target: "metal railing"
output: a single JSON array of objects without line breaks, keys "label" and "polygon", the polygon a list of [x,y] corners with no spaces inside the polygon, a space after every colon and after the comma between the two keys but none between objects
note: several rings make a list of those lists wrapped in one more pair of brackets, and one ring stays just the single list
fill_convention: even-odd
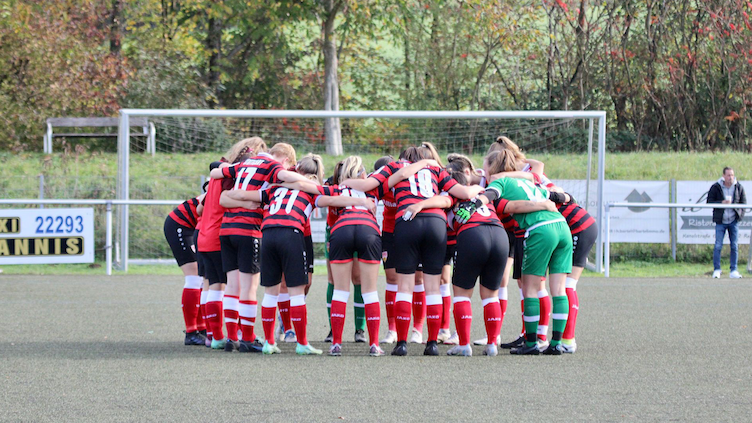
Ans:
[{"label": "metal railing", "polygon": [[[683,204],[669,203],[645,203],[623,202],[611,202],[604,205],[604,218],[605,222],[604,231],[604,259],[605,277],[610,277],[610,209],[618,207],[651,208],[697,208],[714,209],[719,208],[724,209],[749,208],[749,205],[736,203],[734,204],[721,204],[717,203],[709,204],[703,204],[687,203]],[[752,262],[752,248],[750,248],[750,258]],[[749,264],[748,269],[749,272]]]},{"label": "metal railing", "polygon": [[86,200],[64,199],[0,199],[0,205],[80,205],[87,206],[102,205],[106,206],[106,236],[105,241],[106,273],[108,276],[112,275],[113,233],[113,222],[112,215],[114,206],[141,205],[171,205],[176,206],[182,204],[185,200],[104,200],[94,199]]}]

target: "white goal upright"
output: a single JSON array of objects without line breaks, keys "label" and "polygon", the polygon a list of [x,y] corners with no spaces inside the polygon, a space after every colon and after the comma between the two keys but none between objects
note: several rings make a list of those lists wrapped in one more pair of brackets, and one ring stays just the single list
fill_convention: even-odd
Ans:
[{"label": "white goal upright", "polygon": [[[484,111],[480,112],[446,111],[341,111],[122,109],[119,118],[117,199],[185,200],[200,189],[200,175],[205,175],[210,161],[218,159],[233,143],[250,136],[261,136],[269,146],[281,141],[294,145],[300,156],[309,152],[324,154],[334,151],[345,154],[398,155],[403,148],[429,141],[445,156],[447,152],[456,152],[473,156],[480,167],[479,158],[499,135],[507,136],[523,148],[528,156],[587,153],[587,167],[582,186],[566,188],[595,216],[601,229],[604,214],[603,191],[606,144],[606,111]],[[128,204],[119,206],[116,238],[118,267],[127,271],[129,259],[168,258],[164,249],[155,252],[147,247],[156,245],[161,237],[161,224],[169,210],[134,211]],[[168,153],[177,160],[187,160],[203,153],[202,159],[209,157],[200,169],[187,169],[186,173],[169,176],[192,181],[190,191],[162,191],[151,185],[160,183],[141,175],[148,166],[150,155]],[[147,150],[140,139],[131,136],[130,129],[131,118],[145,118],[155,125],[156,139]],[[339,119],[342,130],[341,145],[327,143],[324,127],[327,119]],[[597,271],[602,271],[603,262],[602,228],[596,246],[595,265]],[[143,241],[131,238],[132,225],[141,234],[149,232]],[[597,175],[591,175],[593,155],[597,151]],[[576,179],[565,175],[549,175],[553,179]],[[134,161],[139,162],[139,171],[133,172]]]}]

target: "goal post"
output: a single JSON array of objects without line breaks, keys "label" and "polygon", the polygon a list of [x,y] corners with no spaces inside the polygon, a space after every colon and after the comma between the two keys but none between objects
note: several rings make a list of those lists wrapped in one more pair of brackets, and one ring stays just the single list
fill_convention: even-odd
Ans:
[{"label": "goal post", "polygon": [[[484,151],[492,140],[488,131],[478,136],[479,141],[475,141],[475,128],[480,122],[499,121],[550,121],[555,123],[534,127],[539,133],[552,126],[577,120],[587,122],[587,149],[588,155],[585,199],[589,200],[594,133],[594,122],[598,121],[597,134],[597,149],[598,153],[596,203],[596,217],[599,227],[603,228],[604,205],[603,200],[603,182],[605,177],[606,127],[606,111],[390,111],[319,111],[297,110],[211,110],[189,109],[121,109],[119,117],[118,142],[118,171],[117,200],[131,200],[130,170],[132,145],[129,124],[132,117],[140,117],[178,121],[193,119],[233,119],[237,121],[250,120],[305,119],[316,124],[321,123],[323,134],[323,124],[329,117],[358,121],[370,120],[423,121],[461,120],[465,122],[476,122],[469,134],[471,150],[474,142],[478,149]],[[119,268],[127,272],[129,257],[129,204],[120,206],[116,236],[119,241]],[[433,141],[436,134],[424,128],[420,136],[407,137],[398,144],[394,143],[378,148],[379,153],[391,146],[397,148],[406,145],[418,145],[422,141]],[[596,243],[595,268],[600,273],[603,269],[603,233],[600,229]],[[254,132],[254,125],[248,124],[241,130],[228,132],[227,137],[235,141],[241,136],[262,135]],[[285,138],[279,137],[275,134],[265,138],[270,145],[279,142],[288,142]],[[161,129],[157,124],[156,136],[158,140],[164,136],[160,132],[169,132],[169,128]],[[171,145],[183,141],[178,138],[167,140],[163,147],[167,148]],[[184,131],[207,131],[205,127],[197,128],[179,128]],[[522,126],[507,129],[512,133]],[[207,134],[204,139],[209,139],[216,134]],[[461,138],[467,134],[450,134]],[[156,147],[152,146],[150,152],[154,155]],[[371,127],[369,131],[379,130]],[[349,153],[345,146],[344,153]]]}]

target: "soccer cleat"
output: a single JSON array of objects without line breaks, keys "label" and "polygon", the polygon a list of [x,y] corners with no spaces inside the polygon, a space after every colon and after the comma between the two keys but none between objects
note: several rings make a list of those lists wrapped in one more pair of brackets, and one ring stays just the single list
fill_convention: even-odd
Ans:
[{"label": "soccer cleat", "polygon": [[369,355],[373,357],[384,356],[385,354],[384,350],[379,347],[381,346],[374,344],[372,346],[371,344],[369,351]]},{"label": "soccer cleat", "polygon": [[539,355],[540,353],[537,344],[535,344],[531,346],[524,346],[516,348],[512,348],[510,351],[510,354],[517,355]]},{"label": "soccer cleat", "polygon": [[423,344],[423,339],[422,332],[420,332],[414,328],[413,327],[410,342],[411,343]]},{"label": "soccer cleat", "polygon": [[470,345],[458,345],[451,348],[447,351],[447,355],[454,356],[463,356],[468,357],[472,356],[472,349]]},{"label": "soccer cleat", "polygon": [[564,344],[563,342],[556,347],[563,353],[568,354],[572,354],[576,352],[577,348],[577,344],[576,344],[573,339],[571,344]]},{"label": "soccer cleat", "polygon": [[332,356],[341,356],[342,354],[342,348],[340,344],[334,344],[330,347],[329,351],[329,355]]},{"label": "soccer cleat", "polygon": [[396,331],[389,330],[385,336],[381,341],[380,339],[380,343],[388,344],[392,344],[397,341],[397,335]]},{"label": "soccer cleat", "polygon": [[238,351],[242,353],[261,353],[263,348],[263,344],[262,344],[256,339],[253,341],[242,341],[244,340],[239,341],[239,346]]},{"label": "soccer cleat", "polygon": [[224,351],[229,352],[238,351],[240,345],[239,341],[235,341],[231,340],[228,339],[224,347]]},{"label": "soccer cleat", "polygon": [[438,346],[437,345],[437,341],[428,341],[424,350],[424,351],[423,355],[428,356],[438,356],[439,354]]},{"label": "soccer cleat", "polygon": [[391,353],[391,355],[396,356],[406,356],[407,354],[407,342],[405,341],[398,341],[396,346],[394,348]]},{"label": "soccer cleat", "polygon": [[[487,336],[486,338],[483,338],[473,341],[474,346],[475,345],[487,345]],[[496,344],[500,344],[501,342],[501,338],[499,334],[496,339]]]},{"label": "soccer cleat", "polygon": [[519,348],[525,345],[525,340],[524,336],[519,337],[513,341],[508,343],[504,343],[500,344],[500,348],[507,349],[515,348]]},{"label": "soccer cleat", "polygon": [[211,348],[212,337],[207,336],[205,340],[205,345],[207,348]]},{"label": "soccer cleat", "polygon": [[357,329],[355,332],[354,337],[354,342],[359,343],[364,343],[367,341],[365,331],[361,329]]},{"label": "soccer cleat", "polygon": [[739,270],[735,270],[730,272],[729,277],[732,279],[741,279],[742,277],[742,275],[737,271]]},{"label": "soccer cleat", "polygon": [[324,342],[329,343],[331,343],[333,339],[333,334],[331,329],[328,334],[324,340]]},{"label": "soccer cleat", "polygon": [[538,339],[537,342],[537,346],[540,352],[542,352],[546,350],[549,346],[549,341],[545,340]]},{"label": "soccer cleat", "polygon": [[544,355],[562,355],[562,351],[558,348],[560,344],[556,345],[550,345],[544,350],[540,352]]},{"label": "soccer cleat", "polygon": [[496,344],[487,344],[483,352],[483,355],[490,356],[497,356],[498,354],[498,348]]},{"label": "soccer cleat", "polygon": [[295,350],[296,354],[301,355],[320,355],[323,353],[322,350],[317,349],[311,346],[309,345],[311,344],[303,345],[298,343]]},{"label": "soccer cleat", "polygon": [[293,343],[297,342],[297,338],[295,333],[293,330],[289,330],[284,333],[283,341],[287,343]]},{"label": "soccer cleat", "polygon": [[227,341],[226,339],[219,340],[213,339],[211,342],[211,348],[214,349],[224,349]]},{"label": "soccer cleat", "polygon": [[444,342],[445,345],[458,345],[459,343],[459,338],[457,332],[453,332],[451,336],[445,341]]},{"label": "soccer cleat", "polygon": [[268,355],[273,354],[277,354],[281,353],[281,351],[276,344],[271,344],[267,341],[265,341],[262,348],[262,353]]},{"label": "soccer cleat", "polygon": [[185,334],[184,345],[189,346],[201,345],[202,347],[206,342],[206,338],[199,333],[201,332],[196,331],[194,332],[186,332]]},{"label": "soccer cleat", "polygon": [[451,337],[451,333],[450,333],[449,329],[440,329],[438,335],[437,340],[439,343],[443,343]]},{"label": "soccer cleat", "polygon": [[714,270],[712,276],[712,278],[720,278],[722,272],[720,271],[722,270]]}]

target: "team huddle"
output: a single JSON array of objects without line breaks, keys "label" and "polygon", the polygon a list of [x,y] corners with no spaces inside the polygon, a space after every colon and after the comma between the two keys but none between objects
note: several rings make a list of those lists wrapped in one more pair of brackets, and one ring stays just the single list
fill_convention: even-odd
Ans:
[{"label": "team huddle", "polygon": [[[295,342],[297,355],[323,354],[308,343],[306,296],[311,285],[313,269],[313,247],[309,217],[314,208],[327,207],[326,257],[329,280],[326,302],[330,317],[329,355],[341,355],[350,284],[354,285],[355,342],[367,342],[369,356],[386,355],[380,345],[396,343],[391,355],[407,356],[407,342],[423,343],[423,325],[428,326],[424,355],[439,355],[438,343],[451,344],[448,355],[471,356],[472,295],[478,280],[487,337],[473,342],[484,346],[483,355],[496,356],[500,347],[522,355],[558,355],[576,352],[575,330],[579,306],[576,287],[598,233],[594,218],[544,175],[544,163],[526,158],[517,145],[506,137],[499,137],[490,147],[479,170],[466,155],[450,154],[446,166],[431,143],[405,149],[396,160],[389,155],[378,159],[369,173],[360,157],[351,155],[337,164],[330,179],[324,180],[325,170],[320,156],[309,154],[297,161],[294,147],[280,142],[268,149],[262,138],[252,137],[236,143],[221,161],[212,163],[205,193],[178,206],[165,220],[164,233],[185,278],[182,300],[187,345],[205,345],[214,349],[267,354],[281,353],[276,341]],[[500,332],[507,307],[509,278],[516,279],[521,293],[522,329],[519,338],[501,344]],[[381,306],[377,285],[379,266],[383,267],[386,277],[385,306],[389,331],[380,340]],[[255,324],[258,313],[257,293],[259,285],[265,288],[260,310],[264,342],[255,335]],[[381,226],[375,217],[378,201],[385,207]],[[456,332],[449,331],[453,314]]]}]

